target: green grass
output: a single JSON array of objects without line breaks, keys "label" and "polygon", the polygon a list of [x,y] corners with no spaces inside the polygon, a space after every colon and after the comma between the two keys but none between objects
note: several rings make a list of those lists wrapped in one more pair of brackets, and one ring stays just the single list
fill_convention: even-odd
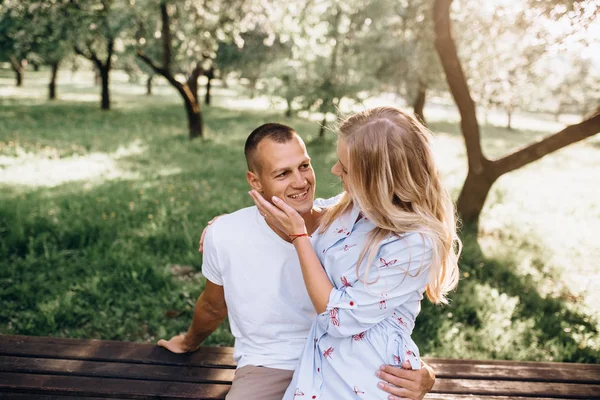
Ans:
[{"label": "green grass", "polygon": [[[188,141],[184,110],[177,96],[164,83],[153,97],[143,96],[140,88],[117,79],[113,110],[103,113],[93,95],[97,89],[84,87],[85,80],[62,83],[58,95],[74,99],[44,102],[44,74],[27,73],[23,90],[13,90],[1,100],[0,165],[0,309],[0,333],[142,341],[152,341],[179,333],[188,328],[195,300],[205,286],[197,244],[202,227],[215,215],[251,205],[244,176],[243,141],[253,128],[267,121],[284,121],[295,127],[307,141],[318,178],[317,194],[324,197],[336,194],[340,187],[328,171],[335,157],[333,138],[316,141],[317,123],[299,118],[285,121],[279,110],[242,110],[231,107],[231,91],[216,90],[215,106],[205,109],[207,139]],[[600,153],[595,140],[501,180],[491,194],[483,218],[479,243],[472,234],[464,234],[465,249],[461,262],[463,278],[449,306],[440,307],[424,302],[414,335],[424,354],[449,357],[600,362],[600,338],[597,319],[582,298],[562,282],[566,270],[556,252],[532,228],[556,217],[551,204],[531,218],[533,206],[522,199],[536,196],[536,189],[524,184],[531,176],[552,175],[589,161],[585,155]],[[464,176],[464,156],[456,124],[433,122],[432,129],[439,133],[435,146],[448,184],[455,194]],[[484,144],[488,153],[497,156],[542,134],[538,132],[509,132],[497,127],[484,127]],[[232,338],[225,323],[205,343],[231,346]],[[583,214],[575,204],[561,202],[577,222],[599,209],[590,207]],[[582,234],[578,238],[579,260],[588,260],[588,243]],[[574,200],[587,205],[594,202],[593,191]],[[10,74],[0,70],[0,84],[11,85]]]}]

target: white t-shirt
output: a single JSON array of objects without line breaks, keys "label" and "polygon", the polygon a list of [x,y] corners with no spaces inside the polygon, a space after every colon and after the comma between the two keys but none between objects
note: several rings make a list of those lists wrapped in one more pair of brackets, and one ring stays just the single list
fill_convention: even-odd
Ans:
[{"label": "white t-shirt", "polygon": [[221,217],[208,228],[205,239],[202,271],[205,277],[215,284],[223,286],[231,330],[235,338],[234,359],[238,364],[238,368],[248,365],[293,370],[296,366],[316,314],[307,292],[294,246],[280,238],[266,223],[255,207],[249,207]]}]

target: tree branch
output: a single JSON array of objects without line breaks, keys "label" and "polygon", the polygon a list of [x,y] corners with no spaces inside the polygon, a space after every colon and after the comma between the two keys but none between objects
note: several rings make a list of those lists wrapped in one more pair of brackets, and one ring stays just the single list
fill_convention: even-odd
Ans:
[{"label": "tree branch", "polygon": [[493,162],[492,166],[498,176],[502,175],[526,165],[562,148],[592,136],[600,132],[600,109],[594,115],[577,124],[568,126],[563,130],[500,159]]},{"label": "tree branch", "polygon": [[74,45],[74,49],[75,53],[95,63],[98,68],[100,69],[104,68],[102,63],[96,55],[91,48],[89,43],[87,43],[86,46],[89,52],[90,53],[87,53],[76,45]]},{"label": "tree branch", "polygon": [[163,66],[164,70],[170,73],[171,55],[171,39],[170,24],[166,1],[160,5],[162,27],[161,30],[162,30],[161,34],[163,43]]},{"label": "tree branch", "polygon": [[174,86],[175,86],[177,90],[181,92],[183,85],[178,81],[174,77],[169,71],[162,68],[155,64],[152,59],[151,59],[142,52],[139,48],[137,51],[137,56],[141,59],[151,68],[158,74],[164,77]]},{"label": "tree branch", "polygon": [[446,79],[461,116],[461,128],[466,144],[469,169],[478,174],[483,172],[485,161],[481,148],[479,126],[477,119],[475,104],[471,97],[467,82],[459,60],[456,47],[451,33],[450,10],[452,0],[436,0],[434,6],[435,43],[435,47],[446,75]]}]

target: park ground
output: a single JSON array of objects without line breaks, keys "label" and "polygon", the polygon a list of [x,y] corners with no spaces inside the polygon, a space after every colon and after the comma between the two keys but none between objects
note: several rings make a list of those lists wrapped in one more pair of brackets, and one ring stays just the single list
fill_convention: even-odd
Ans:
[{"label": "park ground", "polygon": [[[341,186],[328,172],[335,159],[335,134],[329,131],[325,140],[317,140],[318,124],[309,114],[285,120],[280,105],[263,98],[249,99],[240,87],[216,88],[213,105],[204,109],[206,139],[188,140],[184,108],[176,92],[158,79],[153,96],[145,96],[143,83],[129,83],[124,75],[115,72],[112,79],[112,111],[100,111],[98,90],[88,72],[60,72],[57,102],[46,101],[47,71],[26,71],[24,88],[15,88],[11,72],[0,69],[0,302],[0,333],[142,341],[154,341],[186,330],[196,298],[204,286],[197,244],[201,230],[211,217],[251,205],[244,176],[243,143],[250,130],[264,122],[275,121],[293,125],[307,142],[318,179],[318,196],[327,197],[336,194]],[[413,336],[425,355],[449,357],[600,362],[600,262],[600,138],[592,137],[501,178],[493,187],[482,215],[478,240],[465,231],[460,284],[448,306],[433,306],[425,301]],[[435,137],[434,150],[446,183],[455,199],[466,174],[466,158],[455,111],[447,99],[436,99],[425,111]],[[563,127],[568,118],[558,121],[543,115],[516,115],[513,131],[501,127],[503,115],[491,112],[482,128],[484,152],[493,159]],[[232,336],[224,324],[205,343],[231,346]],[[389,96],[365,101],[367,106],[396,100]]]}]

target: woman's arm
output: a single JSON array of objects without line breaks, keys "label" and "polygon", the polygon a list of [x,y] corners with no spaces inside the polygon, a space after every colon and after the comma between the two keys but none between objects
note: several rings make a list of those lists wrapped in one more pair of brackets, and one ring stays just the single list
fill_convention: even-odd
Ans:
[{"label": "woman's arm", "polygon": [[270,222],[276,225],[284,232],[290,236],[298,254],[307,291],[317,313],[321,313],[325,311],[329,300],[329,296],[333,286],[325,272],[316,254],[308,237],[307,231],[304,220],[297,211],[275,196],[272,198],[273,204],[264,199],[259,193],[253,190],[249,192],[261,214]]},{"label": "woman's arm", "polygon": [[333,288],[333,286],[329,279],[316,254],[308,237],[299,237],[293,241],[293,243],[297,251],[306,288],[315,309],[318,315],[326,311],[330,293]]}]

